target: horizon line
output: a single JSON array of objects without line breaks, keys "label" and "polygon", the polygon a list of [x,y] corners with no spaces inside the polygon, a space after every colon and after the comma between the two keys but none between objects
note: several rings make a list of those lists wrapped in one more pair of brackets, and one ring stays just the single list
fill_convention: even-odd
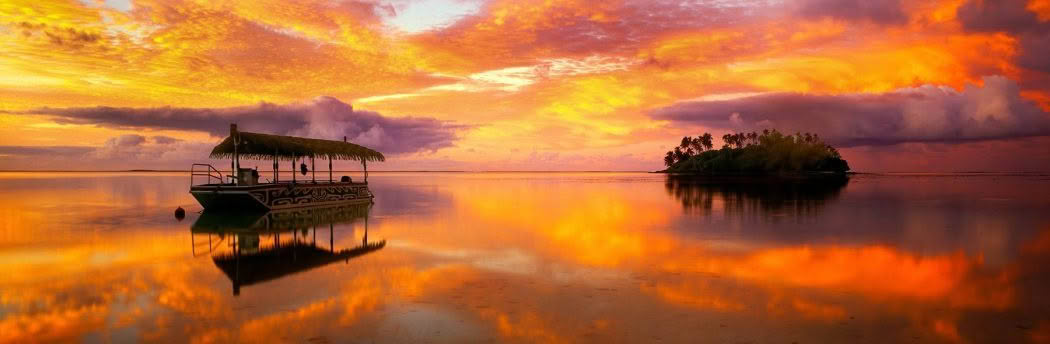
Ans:
[{"label": "horizon line", "polygon": [[[507,172],[522,173],[520,172],[539,173],[576,172],[584,173],[591,172],[609,172],[632,173],[647,173],[655,171],[641,170],[379,170],[371,171],[370,169],[369,173],[396,173],[417,172],[440,173],[488,173],[493,172],[498,173]],[[189,170],[146,169],[95,170],[64,170],[52,169],[30,170],[10,170],[0,169],[0,173],[11,172],[80,172],[99,173],[122,172],[192,172]],[[332,172],[347,173],[345,172],[364,173],[362,170],[333,170]],[[259,173],[272,173],[272,170],[260,170]],[[280,171],[281,174],[292,173],[289,171]],[[222,170],[219,172],[228,173],[232,171]],[[317,172],[329,172],[327,170]]]},{"label": "horizon line", "polygon": [[[661,171],[639,170],[376,170],[369,173],[658,173]],[[128,172],[151,173],[189,173],[189,170],[145,169],[94,170],[68,170],[52,169],[30,170],[12,170],[0,169],[0,173],[69,173],[73,172],[88,173],[111,173]],[[851,171],[850,174],[883,174],[906,173],[941,173],[964,174],[989,174],[996,173],[1003,174],[1010,173],[1025,174],[1050,173],[1050,170],[1031,170],[1027,171],[881,171],[863,172]],[[346,173],[350,172],[359,173],[365,173],[361,170],[335,170],[331,172]],[[261,170],[260,173],[272,173],[272,170]],[[280,171],[282,175],[292,171]],[[223,170],[222,173],[230,173],[230,171]]]}]

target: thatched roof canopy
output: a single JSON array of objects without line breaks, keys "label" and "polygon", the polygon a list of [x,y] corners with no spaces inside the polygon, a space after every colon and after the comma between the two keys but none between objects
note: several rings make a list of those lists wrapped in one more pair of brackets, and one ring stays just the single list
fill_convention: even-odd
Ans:
[{"label": "thatched roof canopy", "polygon": [[276,158],[289,161],[293,158],[316,157],[345,160],[366,161],[384,161],[385,157],[380,152],[355,144],[341,141],[317,139],[234,131],[223,141],[212,150],[210,157],[218,159],[232,158],[234,154],[234,137],[240,137],[240,142],[236,150],[238,156],[245,159],[266,160]]}]

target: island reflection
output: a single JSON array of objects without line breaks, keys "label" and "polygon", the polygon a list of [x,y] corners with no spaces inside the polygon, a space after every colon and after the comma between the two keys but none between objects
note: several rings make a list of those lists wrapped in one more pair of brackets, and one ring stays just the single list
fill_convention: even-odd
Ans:
[{"label": "island reflection", "polygon": [[735,214],[778,214],[791,213],[795,215],[815,214],[826,202],[836,199],[849,182],[849,176],[838,176],[816,179],[778,179],[713,177],[685,175],[667,175],[664,185],[667,193],[679,202],[686,212],[708,214],[715,209],[716,203],[720,203],[726,213]]},{"label": "island reflection", "polygon": [[[242,287],[269,281],[320,267],[340,261],[348,262],[352,258],[379,250],[386,246],[386,240],[368,243],[368,215],[371,205],[346,206],[289,210],[258,213],[204,211],[191,228],[193,235],[193,255],[198,256],[197,247],[205,244],[215,264],[232,281],[233,295],[239,295]],[[358,220],[363,220],[365,229],[360,246],[335,250],[335,224],[351,224]],[[327,228],[328,247],[324,248],[317,243],[317,227]],[[208,237],[206,242],[197,240],[202,236]]]}]

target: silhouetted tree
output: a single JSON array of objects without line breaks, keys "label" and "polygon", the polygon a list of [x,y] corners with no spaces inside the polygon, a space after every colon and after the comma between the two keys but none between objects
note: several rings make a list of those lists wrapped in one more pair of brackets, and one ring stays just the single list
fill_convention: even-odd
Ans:
[{"label": "silhouetted tree", "polygon": [[704,147],[702,143],[702,136],[693,137],[690,143],[690,147],[698,154],[704,151]]},{"label": "silhouetted tree", "polygon": [[707,150],[711,150],[713,146],[713,138],[711,134],[709,133],[704,133],[700,138],[700,142],[703,147]]}]

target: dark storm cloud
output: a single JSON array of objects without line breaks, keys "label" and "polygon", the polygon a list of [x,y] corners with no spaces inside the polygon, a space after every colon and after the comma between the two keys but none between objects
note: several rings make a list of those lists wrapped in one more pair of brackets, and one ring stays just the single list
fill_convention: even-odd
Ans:
[{"label": "dark storm cloud", "polygon": [[789,93],[775,93],[722,101],[700,101],[684,102],[650,112],[651,117],[678,123],[747,131],[774,128],[791,133],[799,131],[817,133],[830,144],[845,147],[872,145],[889,145],[907,142],[942,142],[947,143],[1050,135],[1050,117],[1033,103],[1020,97],[1017,85],[1004,77],[985,77],[984,87],[968,86],[962,93],[944,87],[926,86],[879,94],[816,95]]},{"label": "dark storm cloud", "polygon": [[1019,44],[1020,52],[1017,57],[1017,63],[1022,67],[1033,70],[1050,73],[1050,27],[1050,22],[1044,22],[1039,20],[1036,14],[1027,9],[1027,1],[1021,0],[1005,0],[989,1],[969,0],[958,9],[957,15],[966,30],[980,32],[1004,32],[1019,38]]},{"label": "dark storm cloud", "polygon": [[[248,131],[340,140],[345,136],[352,142],[368,146],[388,154],[410,153],[435,150],[453,145],[457,138],[456,131],[469,127],[431,118],[415,117],[395,118],[385,117],[375,112],[354,110],[351,105],[330,97],[319,97],[310,103],[282,105],[264,103],[254,106],[226,108],[179,108],[169,107],[147,108],[92,107],[86,108],[44,108],[23,112],[51,116],[55,122],[66,124],[86,124],[117,128],[184,130],[206,132],[218,138],[228,135],[230,123],[237,123],[240,130]],[[174,142],[169,138],[155,137],[154,141],[161,144]]]},{"label": "dark storm cloud", "polygon": [[798,3],[798,14],[804,17],[815,18],[834,18],[854,21],[865,20],[883,24],[901,24],[906,22],[908,17],[901,8],[899,0],[803,0]]}]

